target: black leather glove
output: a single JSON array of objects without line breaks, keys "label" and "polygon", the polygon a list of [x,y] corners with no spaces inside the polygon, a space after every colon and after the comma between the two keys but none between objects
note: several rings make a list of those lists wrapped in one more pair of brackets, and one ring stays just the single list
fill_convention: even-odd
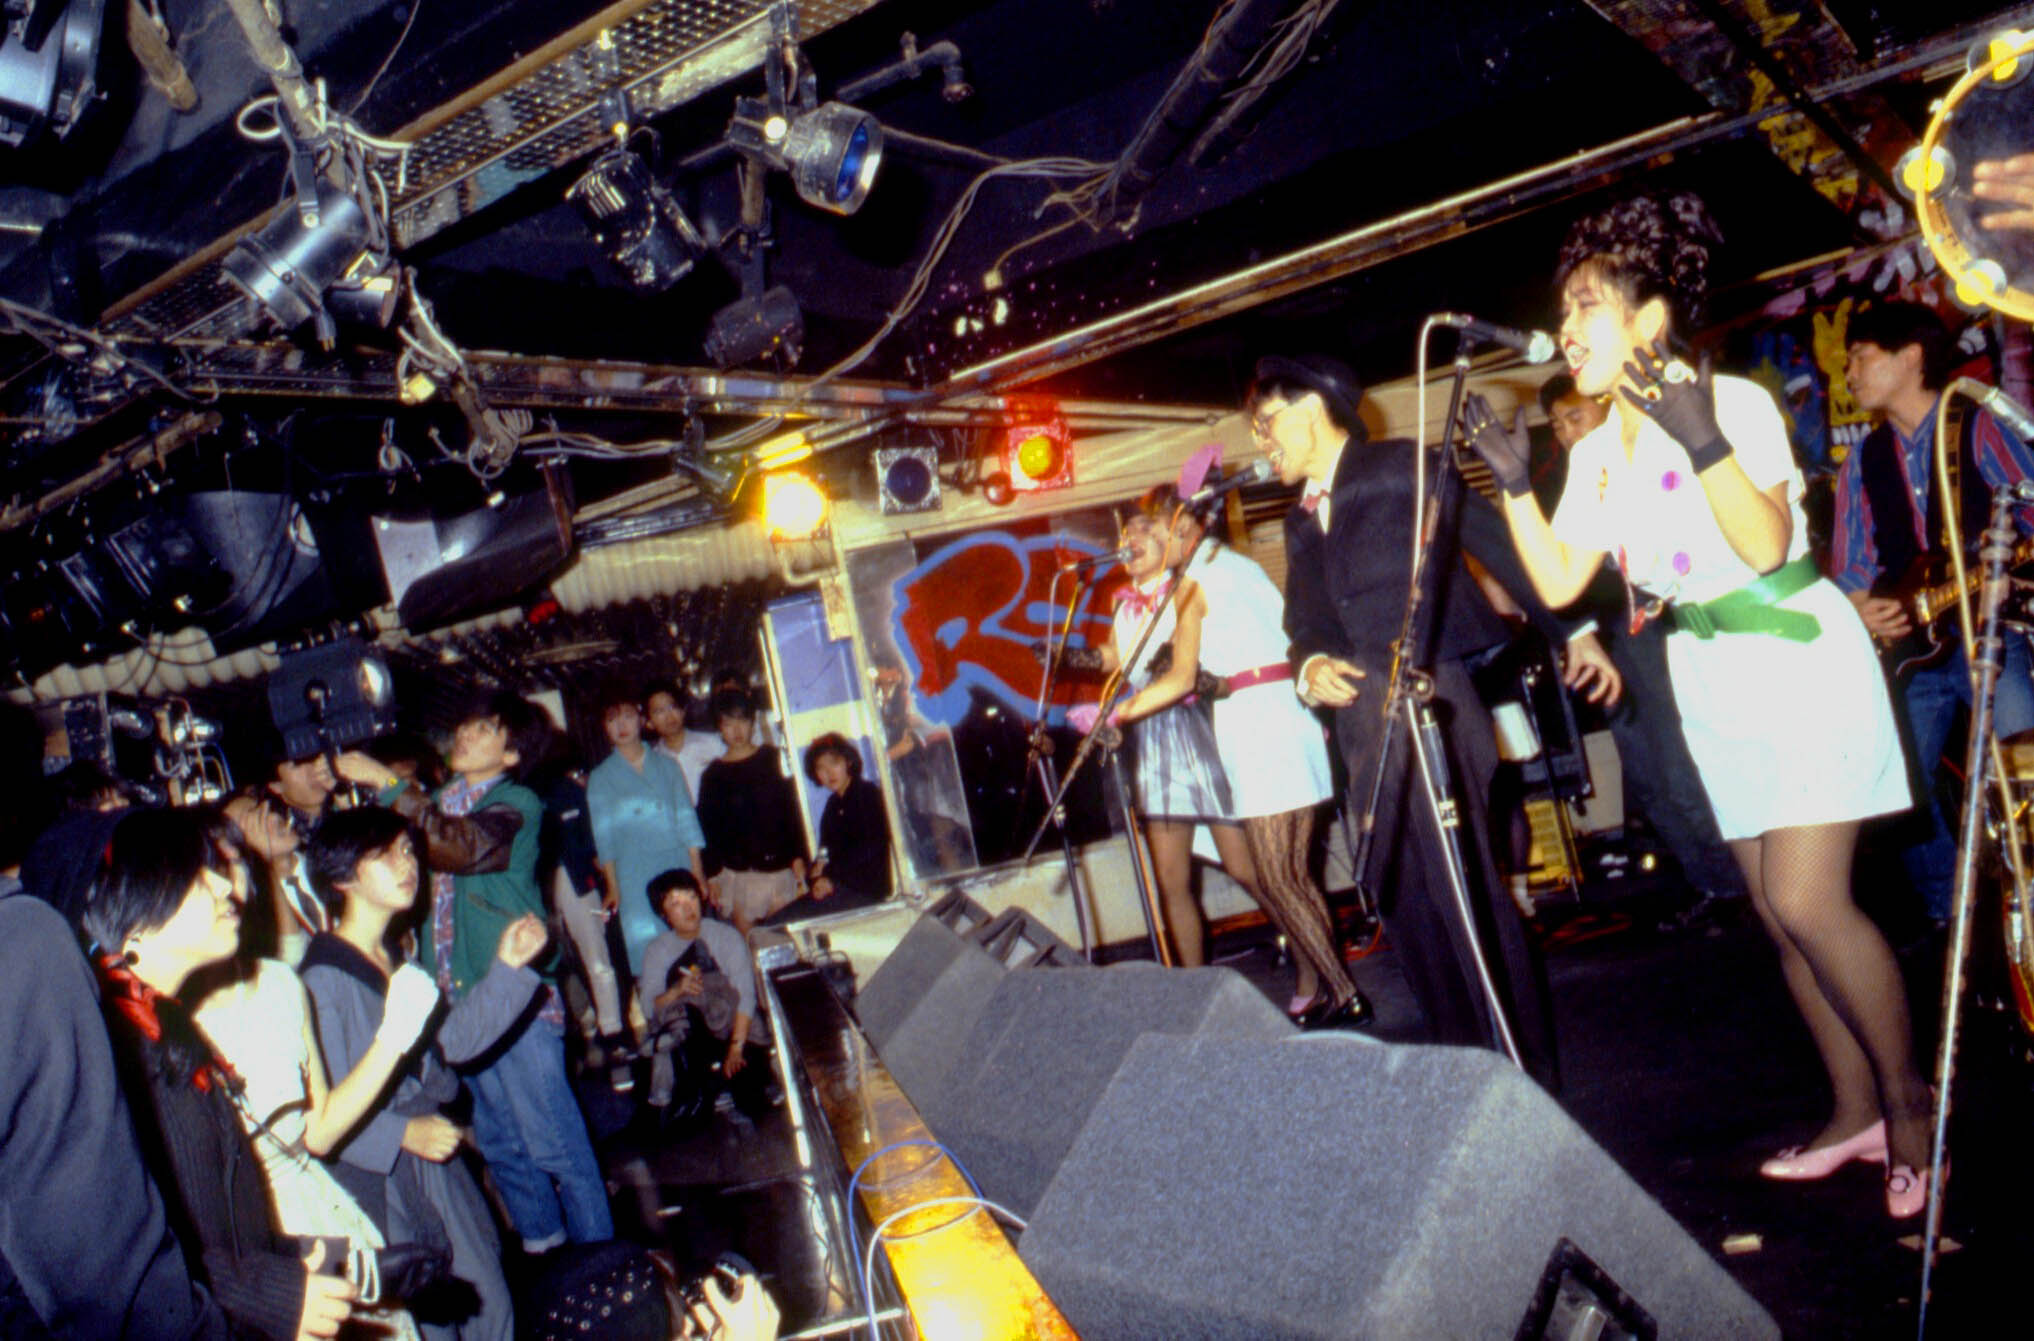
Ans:
[{"label": "black leather glove", "polygon": [[[1100,648],[1066,645],[1061,650],[1060,665],[1068,670],[1099,671],[1105,668]],[[1042,640],[1035,640],[1030,643],[1031,652],[1041,665],[1050,664],[1050,645]]]},{"label": "black leather glove", "polygon": [[1500,488],[1510,497],[1524,497],[1530,493],[1530,436],[1525,421],[1525,410],[1521,406],[1510,429],[1505,428],[1483,395],[1471,391],[1464,400],[1464,421],[1471,447],[1490,469]]},{"label": "black leather glove", "polygon": [[1656,342],[1623,370],[1638,390],[1628,386],[1621,388],[1626,399],[1657,423],[1686,450],[1697,475],[1731,456],[1733,449],[1723,435],[1716,419],[1712,370],[1706,355],[1697,370],[1669,351],[1663,342]]}]

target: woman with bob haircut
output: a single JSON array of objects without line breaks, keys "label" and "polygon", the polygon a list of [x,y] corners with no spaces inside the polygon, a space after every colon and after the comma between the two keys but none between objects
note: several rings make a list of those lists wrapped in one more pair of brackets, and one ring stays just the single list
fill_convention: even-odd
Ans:
[{"label": "woman with bob haircut", "polygon": [[836,911],[888,899],[893,891],[890,838],[885,803],[879,786],[863,778],[862,756],[854,743],[838,733],[826,733],[811,741],[803,756],[803,768],[808,779],[829,792],[819,826],[819,855],[810,868],[810,900],[823,906],[813,911]]}]

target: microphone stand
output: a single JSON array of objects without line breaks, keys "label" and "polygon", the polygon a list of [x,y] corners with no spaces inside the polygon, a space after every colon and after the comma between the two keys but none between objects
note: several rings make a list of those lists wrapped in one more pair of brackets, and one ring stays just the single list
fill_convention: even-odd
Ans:
[{"label": "microphone stand", "polygon": [[1942,1222],[1947,1133],[1959,1039],[1984,806],[1982,799],[1991,780],[1995,756],[1992,746],[1994,695],[2004,661],[2000,616],[2011,583],[2006,573],[2017,537],[2013,516],[2017,496],[2010,485],[1994,490],[1990,519],[1979,554],[1985,570],[1980,596],[1981,628],[1971,660],[1973,687],[1965,770],[1967,799],[1960,828],[1950,939],[1945,967],[1941,1035],[1934,1079],[1937,1098],[1932,1129],[1922,1253],[1917,1336],[1924,1337]]},{"label": "microphone stand", "polygon": [[[1093,964],[1093,950],[1086,909],[1088,895],[1065,821],[1057,772],[1052,757],[1054,745],[1046,729],[1045,718],[1065,648],[1065,639],[1053,637],[1053,614],[1059,582],[1065,574],[1056,572],[1048,594],[1047,627],[1047,658],[1034,718],[1027,735],[1027,768],[1036,777],[1048,802],[1046,821],[1056,821],[1084,961]],[[1076,587],[1069,606],[1069,615],[1078,607],[1082,585],[1076,574]],[[1138,878],[1142,881],[1141,865],[1133,854],[1133,864],[1139,865]]]},{"label": "microphone stand", "polygon": [[[1374,851],[1376,820],[1399,732],[1403,730],[1417,768],[1422,803],[1432,820],[1468,960],[1489,1012],[1493,1033],[1506,1056],[1523,1071],[1524,1062],[1479,935],[1461,839],[1463,809],[1456,803],[1444,738],[1432,703],[1437,689],[1431,672],[1420,668],[1432,659],[1434,627],[1435,552],[1443,535],[1453,545],[1457,539],[1461,478],[1454,468],[1454,445],[1475,336],[1464,330],[1459,337],[1435,483],[1427,515],[1413,518],[1419,532],[1399,634],[1394,643],[1383,716],[1384,724],[1366,806],[1358,827],[1353,873],[1359,887],[1368,889],[1367,870]],[[1414,470],[1425,473],[1425,443],[1414,443]]]}]

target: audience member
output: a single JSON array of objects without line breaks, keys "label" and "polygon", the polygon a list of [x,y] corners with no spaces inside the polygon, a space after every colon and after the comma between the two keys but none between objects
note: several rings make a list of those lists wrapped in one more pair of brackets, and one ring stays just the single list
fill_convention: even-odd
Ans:
[{"label": "audience member", "polygon": [[754,1119],[767,1109],[768,1053],[749,1041],[756,1014],[755,968],[742,934],[725,922],[703,916],[702,890],[690,872],[673,868],[653,877],[648,887],[670,929],[650,942],[637,986],[645,1014],[650,1018],[654,1051],[650,1105],[661,1110],[671,1104],[681,1078],[689,1111],[701,1111],[714,1097],[717,1083],[728,1083],[740,1111]]},{"label": "audience member", "polygon": [[846,910],[887,899],[893,891],[890,837],[885,806],[879,787],[862,777],[862,760],[857,746],[836,732],[817,737],[807,748],[803,762],[807,778],[831,792],[821,817],[819,854],[811,869],[810,896],[780,913],[778,920]]},{"label": "audience member", "polygon": [[806,845],[793,784],[783,771],[780,751],[754,742],[755,709],[747,693],[739,689],[723,689],[713,696],[713,715],[726,751],[704,770],[699,797],[699,817],[706,839],[706,861],[716,904],[742,934],[807,892]]},{"label": "audience member", "polygon": [[673,866],[688,866],[703,883],[705,837],[676,760],[647,748],[641,736],[641,714],[634,694],[618,687],[609,689],[602,704],[602,726],[613,752],[588,775],[587,799],[596,846],[608,886],[608,908],[618,913],[631,971],[639,973],[645,946],[659,934],[661,924],[645,890],[651,877]]},{"label": "audience member", "polygon": [[[457,1097],[459,1084],[449,1065],[469,1062],[492,1049],[522,1020],[542,981],[530,965],[546,939],[540,919],[526,913],[501,928],[488,969],[458,999],[421,1049],[406,1049],[394,1085],[337,1144],[335,1174],[391,1241],[441,1244],[450,1254],[452,1276],[473,1293],[442,1289],[409,1302],[431,1338],[507,1338],[513,1332],[510,1296],[500,1263],[500,1244],[485,1199],[456,1154],[461,1132],[441,1111]],[[373,1064],[387,1019],[401,999],[417,997],[416,970],[393,947],[390,924],[413,907],[421,876],[409,828],[400,815],[376,805],[333,814],[316,834],[306,854],[311,879],[334,913],[334,929],[313,938],[301,971],[316,1014],[317,1037],[326,1071],[351,1077]]]},{"label": "audience member", "polygon": [[[70,927],[45,902],[20,894],[18,885],[0,888],[0,1011],[11,1037],[0,1053],[0,1165],[0,1337],[66,1336],[147,1339],[225,1338],[228,1322],[209,1294],[194,1282],[165,1213],[163,1196],[146,1167],[117,1073],[93,978]],[[21,858],[22,833],[0,818],[0,887]]]},{"label": "audience member", "polygon": [[679,765],[690,796],[700,796],[701,779],[705,769],[723,750],[723,742],[716,730],[690,728],[687,717],[691,697],[677,682],[667,679],[658,679],[651,682],[645,694],[643,708],[646,722],[657,738],[655,748],[673,758]]},{"label": "audience member", "polygon": [[[449,763],[454,780],[428,800],[379,763],[355,752],[340,757],[340,771],[351,781],[380,788],[379,796],[424,835],[426,864],[432,873],[432,904],[420,938],[420,959],[453,1004],[486,977],[506,927],[524,916],[542,919],[546,907],[536,878],[543,806],[520,778],[540,765],[553,726],[539,708],[506,690],[492,695],[459,723]],[[473,1092],[474,1136],[528,1252],[541,1252],[568,1240],[579,1242],[612,1237],[612,1224],[601,1174],[565,1069],[562,1003],[548,987],[538,993],[539,1009],[526,1017],[467,1079]]]},{"label": "audience member", "polygon": [[214,1055],[175,996],[194,972],[233,955],[240,922],[232,878],[231,829],[222,819],[191,811],[133,811],[117,824],[81,916],[82,931],[95,948],[116,1052],[141,1124],[144,1143],[176,1192],[173,1221],[228,1317],[243,1331],[273,1338],[334,1337],[351,1312],[357,1290],[354,1281],[327,1273],[326,1247],[316,1243],[307,1255],[278,1229],[258,1161],[234,1109],[242,1094],[240,1078]]}]

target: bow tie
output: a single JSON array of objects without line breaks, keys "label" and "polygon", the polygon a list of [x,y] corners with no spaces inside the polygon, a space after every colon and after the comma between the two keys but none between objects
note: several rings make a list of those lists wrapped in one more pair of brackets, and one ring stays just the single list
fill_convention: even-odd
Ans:
[{"label": "bow tie", "polygon": [[1119,589],[1116,598],[1118,604],[1137,615],[1148,615],[1163,601],[1171,589],[1172,584],[1169,578],[1149,592],[1135,586],[1126,586]]},{"label": "bow tie", "polygon": [[1331,492],[1329,488],[1310,482],[1305,488],[1299,502],[1299,507],[1308,514],[1314,514]]}]

